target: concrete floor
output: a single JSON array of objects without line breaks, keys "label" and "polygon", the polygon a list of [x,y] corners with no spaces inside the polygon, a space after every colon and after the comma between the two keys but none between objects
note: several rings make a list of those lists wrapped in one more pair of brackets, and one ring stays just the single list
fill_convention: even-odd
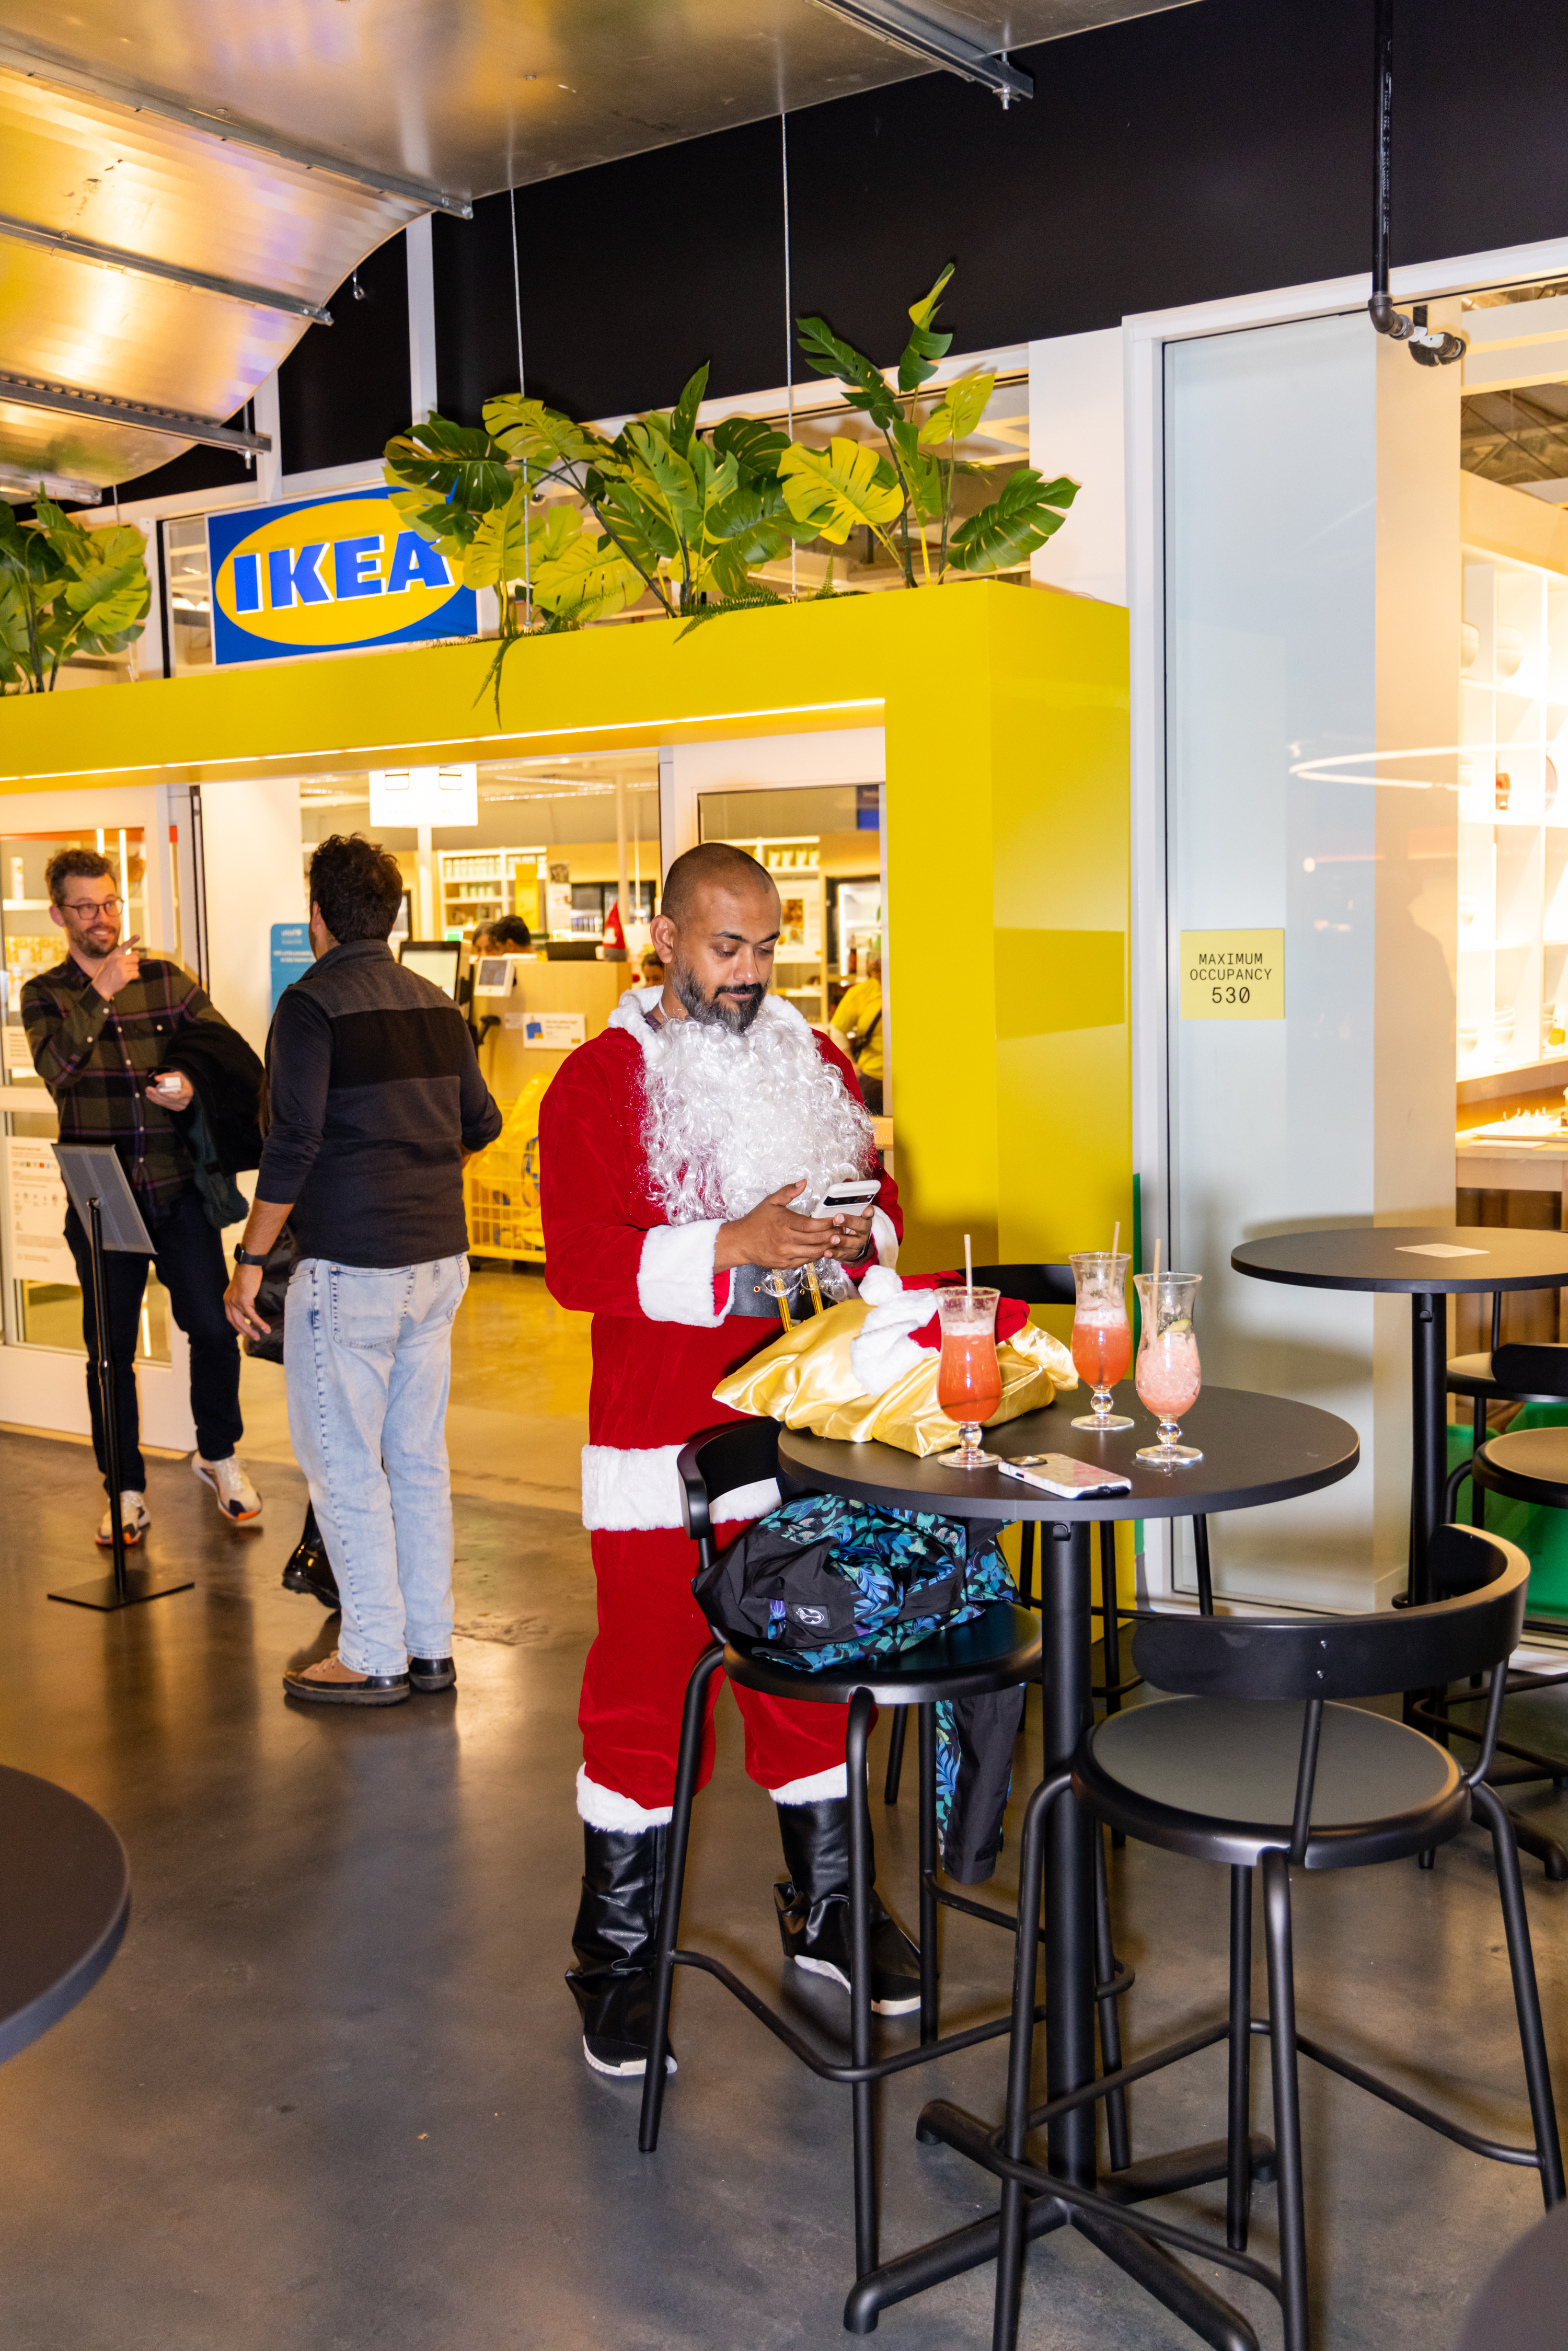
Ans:
[{"label": "concrete floor", "polygon": [[[197,1590],[107,1619],[48,1603],[47,1587],[94,1572],[90,1528],[101,1504],[84,1447],[1,1435],[0,1599],[11,1659],[4,1761],[57,1779],[103,1809],[127,1840],[135,1884],[131,1932],[106,1980],[59,2027],[0,2073],[0,2264],[8,2351],[789,2351],[834,2346],[852,2268],[846,2095],[806,2075],[708,1979],[677,1985],[677,2052],[659,2155],[635,2152],[636,2090],[588,2074],[562,1981],[581,1849],[571,1802],[578,1674],[593,1620],[586,1539],[567,1509],[459,1491],[459,1693],[365,1715],[313,1714],[284,1704],[277,1676],[288,1658],[329,1646],[334,1624],[277,1583],[304,1502],[298,1471],[256,1454],[267,1514],[253,1530],[225,1529],[183,1464],[151,1465],[149,1559],[193,1568]],[[1380,2062],[1482,2126],[1521,2137],[1525,2110],[1489,1848],[1469,1831],[1425,1875],[1411,1865],[1296,1882],[1302,2027]],[[1444,2351],[1491,2262],[1541,2211],[1532,2177],[1481,2163],[1309,2068],[1306,2155],[1319,2346]],[[1114,1863],[1119,1949],[1139,1971],[1125,2022],[1133,2052],[1215,2009],[1222,1994],[1227,1907],[1221,1873],[1130,1846]],[[741,1773],[737,1716],[723,1702],[716,1780],[700,1802],[685,1930],[777,1994],[781,1972],[768,1892],[778,1864],[771,1806]],[[949,2150],[915,2145],[914,2116],[929,2095],[998,2111],[1003,2055],[998,2043],[897,2079],[883,2091],[883,2244],[892,2252],[992,2209],[990,2183]],[[1034,2351],[1164,2351],[1194,2340],[1078,2237],[1059,2234],[1032,2252],[1021,2341]],[[1222,2058],[1212,2053],[1134,2094],[1136,2154],[1223,2130]],[[990,2341],[990,2273],[977,2273],[885,2314],[879,2339],[909,2351],[977,2351]],[[972,2022],[1006,1998],[1010,1941],[950,1914],[944,1924],[945,2020]],[[570,1482],[579,1394],[567,1331],[534,1417],[549,1438],[488,1465],[556,1491]],[[1568,1894],[1527,1868],[1552,2050],[1568,2105]],[[877,1821],[883,1889],[909,1915],[915,1823],[910,1799]],[[497,1349],[512,1312],[491,1273],[476,1290],[475,1348]],[[1522,1703],[1517,1719],[1568,1754],[1568,1693]],[[831,2028],[842,2001],[804,1979],[786,1997]],[[1266,2346],[1280,2340],[1267,2297],[1238,2288]],[[1259,2193],[1256,2250],[1273,2252],[1273,2198]],[[505,1359],[492,1353],[489,1410],[502,1415]],[[1212,2217],[1218,2199],[1206,2190],[1166,2209]],[[1023,1747],[1025,1791],[1039,1756],[1032,1717]]]}]

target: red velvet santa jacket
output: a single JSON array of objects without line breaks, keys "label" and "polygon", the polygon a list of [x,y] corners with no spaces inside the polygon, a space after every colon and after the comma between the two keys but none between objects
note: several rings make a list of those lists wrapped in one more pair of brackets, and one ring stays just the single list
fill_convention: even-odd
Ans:
[{"label": "red velvet santa jacket", "polygon": [[[644,1112],[638,995],[653,1004],[661,991],[650,989],[623,996],[612,1027],[572,1053],[547,1091],[540,1110],[540,1180],[548,1287],[558,1303],[593,1313],[590,1439],[582,1458],[583,1519],[590,1530],[679,1529],[683,1521],[674,1461],[681,1445],[699,1429],[738,1416],[713,1402],[715,1384],[778,1334],[778,1326],[762,1318],[728,1314],[731,1275],[713,1271],[717,1221],[672,1226],[648,1192],[642,1139]],[[903,1228],[895,1186],[883,1175],[873,1225],[878,1257],[891,1261]],[[847,1058],[819,1034],[816,1046],[859,1099],[858,1084]],[[749,1517],[777,1496],[727,1497],[726,1517]]]}]

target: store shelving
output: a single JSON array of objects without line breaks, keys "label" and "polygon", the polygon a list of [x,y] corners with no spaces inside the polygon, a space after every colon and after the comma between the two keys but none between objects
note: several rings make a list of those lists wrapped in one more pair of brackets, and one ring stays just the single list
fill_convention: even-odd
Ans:
[{"label": "store shelving", "polygon": [[1460,1081],[1531,1067],[1563,1057],[1568,1034],[1568,576],[1480,548],[1465,548],[1459,706],[1458,1072]]},{"label": "store shelving", "polygon": [[532,927],[537,927],[537,905],[545,878],[545,851],[538,845],[438,852],[441,935],[456,935],[486,921],[517,911],[517,884],[520,872],[526,902],[521,910]]}]

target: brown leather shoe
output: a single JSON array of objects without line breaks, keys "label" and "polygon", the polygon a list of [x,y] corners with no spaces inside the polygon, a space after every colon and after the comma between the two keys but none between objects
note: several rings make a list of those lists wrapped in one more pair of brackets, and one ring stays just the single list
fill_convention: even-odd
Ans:
[{"label": "brown leather shoe", "polygon": [[412,1693],[407,1671],[390,1676],[366,1676],[346,1667],[336,1651],[305,1668],[287,1670],[283,1677],[287,1696],[314,1703],[369,1706],[388,1706],[406,1701]]}]

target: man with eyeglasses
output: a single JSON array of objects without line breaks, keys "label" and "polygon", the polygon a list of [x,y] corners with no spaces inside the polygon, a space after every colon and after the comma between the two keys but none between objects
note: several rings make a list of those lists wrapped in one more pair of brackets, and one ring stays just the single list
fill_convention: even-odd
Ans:
[{"label": "man with eyeglasses", "polygon": [[[59,852],[45,869],[52,921],[65,935],[69,952],[62,963],[26,982],[21,1008],[33,1061],[56,1103],[62,1142],[114,1145],[156,1248],[153,1262],[190,1346],[191,1400],[198,1443],[192,1468],[214,1492],[220,1515],[235,1525],[256,1520],[263,1505],[240,1462],[239,1349],[222,1304],[227,1276],[219,1233],[206,1213],[190,1153],[175,1119],[194,1099],[190,1078],[165,1064],[179,1040],[198,1024],[227,1026],[204,992],[177,963],[140,954],[136,937],[120,942],[123,906],[116,869],[105,856],[82,847]],[[138,1543],[148,1524],[134,1364],[148,1260],[140,1254],[110,1252],[105,1269],[124,1487],[117,1499],[126,1542]],[[82,1287],[89,1408],[96,1457],[107,1488],[108,1466],[98,1386],[92,1367],[96,1341],[89,1241],[73,1206],[64,1228]],[[112,1494],[95,1539],[110,1547],[116,1499]]]}]

